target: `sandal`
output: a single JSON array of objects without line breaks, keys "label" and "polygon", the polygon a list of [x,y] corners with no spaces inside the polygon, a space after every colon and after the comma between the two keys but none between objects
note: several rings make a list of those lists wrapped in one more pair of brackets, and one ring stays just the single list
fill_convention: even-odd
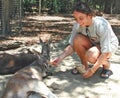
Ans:
[{"label": "sandal", "polygon": [[79,70],[78,72],[77,68],[75,68],[71,70],[71,72],[74,76],[75,75],[79,74]]},{"label": "sandal", "polygon": [[113,73],[111,70],[107,69],[103,69],[101,73],[100,72],[100,77],[104,79],[108,79],[110,75],[111,76]]},{"label": "sandal", "polygon": [[82,66],[78,66],[73,69],[72,69],[71,73],[75,75],[78,74],[82,73],[82,74],[86,72],[85,68],[82,64]]}]

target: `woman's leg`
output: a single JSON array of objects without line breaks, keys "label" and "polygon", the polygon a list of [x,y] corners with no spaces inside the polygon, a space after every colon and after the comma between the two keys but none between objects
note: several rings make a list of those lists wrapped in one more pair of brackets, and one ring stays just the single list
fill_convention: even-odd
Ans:
[{"label": "woman's leg", "polygon": [[[88,68],[88,66],[87,62],[89,62],[93,64],[96,62],[101,53],[100,50],[100,46],[98,45],[99,46],[95,46],[91,47],[92,45],[88,38],[86,36],[79,34],[74,37],[73,46],[74,51],[77,52],[77,53],[80,58],[83,65],[85,65],[86,68]],[[108,60],[106,59],[107,60],[102,63],[104,64],[102,64],[104,69],[109,69],[109,67],[110,65]],[[110,54],[109,57],[107,58],[110,58]]]},{"label": "woman's leg", "polygon": [[[100,46],[96,46],[92,47],[89,49],[88,50],[86,53],[87,61],[93,64],[96,62],[99,57],[101,53],[100,50]],[[104,69],[109,69],[110,65],[109,61],[108,60],[107,58],[106,61],[102,62],[104,63],[102,64]],[[111,55],[109,55],[108,57],[109,59]]]},{"label": "woman's leg", "polygon": [[88,67],[86,55],[86,52],[91,46],[92,45],[90,41],[86,36],[79,34],[75,36],[73,42],[73,48],[76,53],[77,53],[80,58],[82,63],[85,67],[87,70]]},{"label": "woman's leg", "polygon": [[87,52],[86,51],[86,55],[87,61],[93,64],[96,62],[101,53],[100,51],[100,47],[98,46],[94,46],[90,48],[89,48]]}]

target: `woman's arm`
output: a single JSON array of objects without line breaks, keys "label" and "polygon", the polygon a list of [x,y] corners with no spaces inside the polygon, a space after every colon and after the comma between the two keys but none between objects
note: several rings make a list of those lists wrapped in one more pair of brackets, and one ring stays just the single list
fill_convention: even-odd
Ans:
[{"label": "woman's arm", "polygon": [[84,79],[85,78],[87,78],[91,77],[100,66],[101,65],[106,62],[106,60],[110,57],[111,53],[107,52],[109,53],[102,53],[99,57],[96,62],[93,66],[93,67],[88,69],[85,74],[83,74]]},{"label": "woman's arm", "polygon": [[95,72],[100,66],[101,65],[105,63],[108,58],[110,58],[111,53],[109,52],[107,53],[102,53],[99,57],[94,65],[91,69]]},{"label": "woman's arm", "polygon": [[59,54],[61,55],[59,56],[51,62],[51,64],[56,66],[66,57],[70,55],[74,52],[73,47],[70,45],[69,45],[64,49],[63,53]]}]

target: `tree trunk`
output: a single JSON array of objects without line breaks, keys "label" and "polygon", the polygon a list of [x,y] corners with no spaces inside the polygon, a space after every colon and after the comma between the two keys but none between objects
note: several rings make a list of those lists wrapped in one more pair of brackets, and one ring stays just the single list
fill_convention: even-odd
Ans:
[{"label": "tree trunk", "polygon": [[113,0],[105,0],[105,5],[104,12],[108,14],[112,13],[111,12],[111,1]]},{"label": "tree trunk", "polygon": [[118,0],[114,0],[115,4],[114,2],[113,11],[113,13],[116,14],[120,14],[120,1]]},{"label": "tree trunk", "polygon": [[39,0],[39,14],[41,14],[41,0]]},{"label": "tree trunk", "polygon": [[3,35],[7,35],[10,34],[10,15],[9,11],[10,7],[10,0],[2,0],[2,33]]}]

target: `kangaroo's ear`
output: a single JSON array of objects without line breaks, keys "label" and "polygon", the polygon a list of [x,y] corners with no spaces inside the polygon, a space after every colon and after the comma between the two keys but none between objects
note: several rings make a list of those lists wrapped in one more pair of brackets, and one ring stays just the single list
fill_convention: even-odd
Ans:
[{"label": "kangaroo's ear", "polygon": [[51,36],[49,40],[47,40],[47,44],[49,44],[49,46],[52,42],[52,38]]},{"label": "kangaroo's ear", "polygon": [[51,38],[48,42],[49,46],[52,42],[52,39]]},{"label": "kangaroo's ear", "polygon": [[44,42],[42,40],[39,36],[39,42],[42,43]]}]

